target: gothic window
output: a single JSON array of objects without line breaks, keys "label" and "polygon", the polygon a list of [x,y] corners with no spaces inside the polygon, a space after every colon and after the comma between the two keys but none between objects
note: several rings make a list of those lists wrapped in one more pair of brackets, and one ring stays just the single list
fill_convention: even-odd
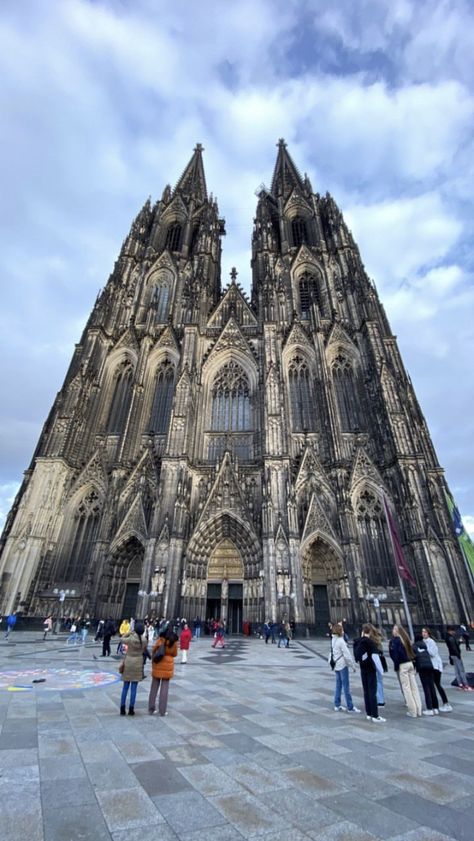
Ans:
[{"label": "gothic window", "polygon": [[251,429],[251,419],[250,390],[247,378],[242,368],[236,363],[232,361],[224,365],[214,381],[212,392],[212,407],[211,428],[215,431],[245,431]]},{"label": "gothic window", "polygon": [[99,497],[95,490],[91,490],[82,500],[77,509],[73,519],[73,526],[69,544],[68,557],[63,572],[59,577],[65,583],[83,581],[89,564],[94,543],[97,538],[100,520],[101,507]]},{"label": "gothic window", "polygon": [[172,364],[169,360],[165,360],[157,369],[154,398],[151,412],[149,428],[152,433],[166,433],[168,428],[172,405],[174,386],[174,369]]},{"label": "gothic window", "polygon": [[294,432],[312,431],[314,428],[314,418],[315,408],[312,401],[310,375],[307,363],[301,356],[297,355],[290,362],[288,371],[289,383],[289,391],[292,426]]},{"label": "gothic window", "polygon": [[297,216],[291,221],[291,226],[292,244],[294,247],[298,247],[303,243],[307,242],[307,234],[306,223],[303,217]]},{"label": "gothic window", "polygon": [[179,251],[181,246],[182,228],[181,224],[178,222],[173,222],[169,227],[167,231],[166,239],[165,244],[165,248],[171,251]]},{"label": "gothic window", "polygon": [[382,504],[375,494],[366,489],[360,495],[355,509],[361,537],[361,543],[365,564],[368,585],[385,587],[396,585],[397,581],[396,569],[391,547],[386,520]]},{"label": "gothic window", "polygon": [[169,286],[166,282],[162,282],[156,285],[153,296],[153,305],[155,309],[155,323],[159,324],[167,321],[169,310],[169,297],[170,291]]},{"label": "gothic window", "polygon": [[311,306],[313,302],[318,304],[318,287],[316,277],[308,272],[304,272],[299,281],[300,306],[301,318],[306,320],[310,318]]},{"label": "gothic window", "polygon": [[341,431],[346,432],[352,432],[362,428],[362,424],[360,407],[360,403],[355,376],[351,362],[348,358],[340,352],[333,361],[332,372],[340,423]]},{"label": "gothic window", "polygon": [[199,238],[199,234],[200,228],[199,224],[195,224],[193,228],[192,232],[190,248],[190,254],[194,254],[195,251],[198,243]]},{"label": "gothic window", "polygon": [[124,361],[116,370],[114,378],[114,390],[106,427],[109,434],[122,434],[126,421],[131,401],[132,393],[133,370],[130,362]]}]

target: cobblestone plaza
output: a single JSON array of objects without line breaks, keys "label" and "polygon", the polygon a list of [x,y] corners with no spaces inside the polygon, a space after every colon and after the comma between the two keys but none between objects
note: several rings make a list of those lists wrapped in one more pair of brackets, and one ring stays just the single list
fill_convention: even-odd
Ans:
[{"label": "cobblestone plaza", "polygon": [[[288,651],[258,639],[231,638],[223,651],[211,651],[209,638],[193,641],[188,665],[176,662],[166,719],[147,715],[148,678],[139,685],[135,718],[119,716],[118,658],[101,659],[99,644],[66,647],[66,637],[54,637],[43,643],[41,632],[14,632],[8,642],[0,642],[0,770],[2,838],[36,841],[137,841],[146,837],[150,841],[237,841],[245,837],[274,841],[428,841],[471,841],[473,824],[472,785],[474,770],[473,694],[451,687],[452,669],[447,665],[443,678],[454,712],[433,718],[407,719],[395,672],[386,675],[386,724],[368,723],[364,715],[333,712],[333,676],[326,662],[328,643],[323,639],[296,640]],[[359,674],[350,679],[355,704],[363,708]],[[474,670],[474,654],[463,652],[467,670]]]}]

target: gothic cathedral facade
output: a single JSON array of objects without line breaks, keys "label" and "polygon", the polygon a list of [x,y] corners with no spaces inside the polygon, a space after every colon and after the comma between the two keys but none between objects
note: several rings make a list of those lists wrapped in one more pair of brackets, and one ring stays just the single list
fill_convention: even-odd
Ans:
[{"label": "gothic cathedral facade", "polygon": [[280,140],[271,189],[260,188],[252,241],[252,290],[248,299],[232,270],[230,282],[221,290],[221,238],[226,231],[215,200],[207,191],[200,144],[173,190],[168,186],[154,206],[148,201],[133,223],[108,282],[97,299],[7,521],[2,539],[0,609],[43,617],[51,612],[103,618],[146,615],[225,618],[230,630],[237,633],[246,619],[252,623],[286,616],[311,630],[322,631],[330,620],[345,618],[353,627],[375,617],[374,599],[380,595],[383,624],[406,620],[383,503],[390,505],[416,587],[406,587],[414,622],[441,625],[469,616],[473,594],[444,498],[445,482],[422,414],[374,285],[366,275],[357,247],[332,196],[315,194]]}]

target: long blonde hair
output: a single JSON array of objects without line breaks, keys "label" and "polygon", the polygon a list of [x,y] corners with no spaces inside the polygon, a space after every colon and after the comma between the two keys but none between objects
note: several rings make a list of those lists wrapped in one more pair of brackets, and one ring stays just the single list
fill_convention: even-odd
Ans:
[{"label": "long blonde hair", "polygon": [[415,660],[415,655],[413,649],[410,639],[405,629],[401,625],[395,624],[393,627],[397,629],[397,633],[402,642],[408,656],[411,660]]}]

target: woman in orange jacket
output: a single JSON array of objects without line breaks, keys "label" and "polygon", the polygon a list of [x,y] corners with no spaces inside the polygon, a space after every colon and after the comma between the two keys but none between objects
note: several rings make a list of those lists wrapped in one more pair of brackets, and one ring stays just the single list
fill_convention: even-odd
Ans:
[{"label": "woman in orange jacket", "polygon": [[[158,710],[160,716],[167,715],[167,704],[168,698],[169,682],[174,673],[174,659],[177,655],[178,651],[178,638],[171,628],[169,627],[162,630],[152,650],[152,679],[148,702],[148,708],[150,716],[156,712],[156,698],[159,688],[159,701]],[[163,645],[163,656],[156,663],[155,658],[161,651]]]}]

